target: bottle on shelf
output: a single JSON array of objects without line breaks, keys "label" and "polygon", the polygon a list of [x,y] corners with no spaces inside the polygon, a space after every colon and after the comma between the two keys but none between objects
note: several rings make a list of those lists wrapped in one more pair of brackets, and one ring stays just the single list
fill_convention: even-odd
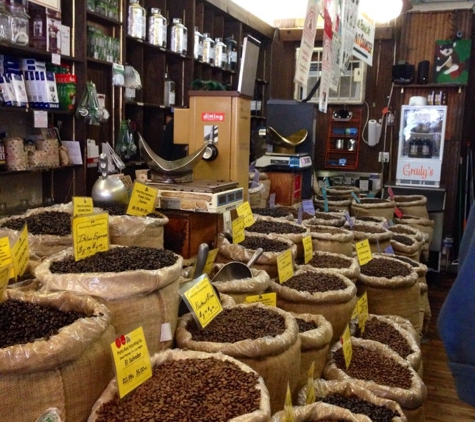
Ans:
[{"label": "bottle on shelf", "polygon": [[128,13],[128,19],[127,34],[132,37],[141,40],[145,40],[146,28],[146,13],[145,9],[140,5],[139,0],[130,0],[129,4]]},{"label": "bottle on shelf", "polygon": [[151,44],[157,46],[165,48],[167,47],[167,21],[165,17],[161,14],[161,10],[158,8],[150,8],[150,14],[148,20],[148,37],[147,41]]},{"label": "bottle on shelf", "polygon": [[199,60],[203,60],[203,35],[199,32],[199,28],[195,26],[194,37],[194,59]]},{"label": "bottle on shelf", "polygon": [[29,17],[27,13],[23,4],[9,3],[9,11],[11,15],[11,42],[15,44],[26,46],[29,44]]},{"label": "bottle on shelf", "polygon": [[185,55],[187,54],[187,28],[182,24],[182,19],[178,18],[173,18],[173,23],[171,29],[171,37],[170,48],[173,52]]},{"label": "bottle on shelf", "polygon": [[224,43],[225,43],[227,47],[228,59],[228,68],[233,71],[236,71],[237,69],[238,56],[237,51],[237,43],[232,34],[232,36],[225,38]]},{"label": "bottle on shelf", "polygon": [[213,65],[214,65],[215,60],[214,53],[215,55],[214,42],[209,33],[203,33],[203,62]]},{"label": "bottle on shelf", "polygon": [[11,23],[12,17],[6,8],[4,0],[0,0],[0,41],[7,42],[11,41]]},{"label": "bottle on shelf", "polygon": [[164,90],[164,105],[167,107],[171,107],[175,106],[175,82],[168,77],[168,73],[165,73]]},{"label": "bottle on shelf", "polygon": [[215,65],[221,68],[226,69],[228,60],[227,55],[227,49],[226,45],[222,42],[222,39],[218,37],[219,38],[215,38],[214,57]]}]

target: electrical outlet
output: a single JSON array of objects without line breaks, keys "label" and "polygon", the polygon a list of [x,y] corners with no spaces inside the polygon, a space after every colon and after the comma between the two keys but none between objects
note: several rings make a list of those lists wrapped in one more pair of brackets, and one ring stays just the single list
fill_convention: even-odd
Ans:
[{"label": "electrical outlet", "polygon": [[362,69],[358,68],[356,68],[354,69],[353,78],[354,82],[362,82],[363,78],[363,74]]},{"label": "electrical outlet", "polygon": [[389,161],[389,152],[379,152],[378,158],[378,162],[388,163]]}]

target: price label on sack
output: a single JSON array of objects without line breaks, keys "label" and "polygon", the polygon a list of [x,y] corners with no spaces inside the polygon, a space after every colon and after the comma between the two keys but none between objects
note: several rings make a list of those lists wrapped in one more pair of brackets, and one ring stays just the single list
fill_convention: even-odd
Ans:
[{"label": "price label on sack", "polygon": [[13,264],[15,275],[15,279],[20,276],[24,274],[28,265],[29,257],[29,249],[28,234],[27,225],[25,224],[11,250],[13,260]]},{"label": "price label on sack", "polygon": [[156,199],[158,194],[158,190],[142,183],[136,181],[134,184],[130,200],[127,209],[126,213],[129,215],[138,216],[144,216],[151,213],[155,210],[156,204]]},{"label": "price label on sack", "polygon": [[313,255],[313,243],[311,235],[310,235],[302,237],[302,241],[304,250],[304,260],[305,264],[307,263],[312,259]]},{"label": "price label on sack", "polygon": [[152,376],[152,371],[150,358],[142,326],[125,335],[121,335],[110,345],[112,352],[116,373],[119,396],[121,398],[128,394]]},{"label": "price label on sack", "polygon": [[74,217],[84,215],[92,214],[93,212],[93,201],[91,197],[74,197],[72,198],[73,206],[73,215]]},{"label": "price label on sack", "polygon": [[233,244],[237,244],[241,242],[245,239],[245,234],[244,227],[245,229],[244,218],[242,217],[238,217],[232,221],[232,230]]},{"label": "price label on sack", "polygon": [[2,302],[5,295],[5,292],[7,288],[10,277],[11,269],[12,266],[11,263],[3,266],[0,266],[0,302]]},{"label": "price label on sack", "polygon": [[315,386],[314,382],[315,374],[314,375],[315,369],[314,370],[315,365],[315,361],[312,361],[312,363],[307,374],[307,384],[306,401],[306,405],[314,403],[316,399]]},{"label": "price label on sack", "polygon": [[245,228],[249,227],[253,225],[255,221],[249,202],[245,201],[242,205],[238,206],[236,210],[239,217],[243,217],[244,221],[244,226]]},{"label": "price label on sack", "polygon": [[13,263],[9,239],[8,237],[3,237],[1,238],[0,239],[0,267],[3,267],[10,264],[12,265]]},{"label": "price label on sack", "polygon": [[287,250],[283,252],[277,256],[277,261],[279,280],[280,284],[282,284],[291,278],[294,274],[293,262],[291,249],[287,249]]},{"label": "price label on sack", "polygon": [[203,269],[203,273],[208,274],[210,273],[212,269],[216,259],[219,250],[220,249],[216,248],[209,251],[206,262]]},{"label": "price label on sack", "polygon": [[86,258],[95,254],[98,252],[103,252],[109,250],[109,218],[108,213],[98,213],[85,216],[73,217],[72,229],[74,256],[76,261]]},{"label": "price label on sack", "polygon": [[346,368],[348,369],[349,366],[351,362],[352,356],[352,350],[351,335],[349,327],[349,325],[347,324],[342,336],[340,339],[340,341],[342,345],[343,352]]},{"label": "price label on sack", "polygon": [[355,245],[356,251],[360,266],[361,266],[367,263],[372,260],[372,253],[370,247],[368,238],[364,240],[356,243]]},{"label": "price label on sack", "polygon": [[368,303],[367,294],[366,292],[358,299],[357,303],[358,315],[358,324],[361,331],[361,333],[363,333],[365,329],[365,325],[367,321],[368,317]]},{"label": "price label on sack", "polygon": [[260,303],[267,306],[271,306],[276,307],[276,293],[274,292],[270,292],[272,293],[268,293],[257,295],[247,296],[244,301],[246,303]]}]

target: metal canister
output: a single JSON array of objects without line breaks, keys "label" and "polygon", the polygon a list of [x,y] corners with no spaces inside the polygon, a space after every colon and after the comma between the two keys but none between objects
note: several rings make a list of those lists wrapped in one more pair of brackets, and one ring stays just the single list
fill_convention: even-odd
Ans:
[{"label": "metal canister", "polygon": [[195,26],[194,37],[194,59],[199,60],[203,60],[203,35],[199,32],[199,28]]},{"label": "metal canister", "polygon": [[203,36],[203,62],[211,64],[214,64],[215,60],[214,62],[215,57],[214,56],[215,52],[214,47],[214,42],[209,33],[204,33]]},{"label": "metal canister", "polygon": [[139,4],[139,0],[130,0],[128,11],[128,19],[127,34],[132,37],[143,40],[145,40],[146,30],[146,10]]},{"label": "metal canister", "polygon": [[227,54],[227,48],[225,44],[223,42],[221,38],[215,38],[215,45],[214,49],[215,53],[214,57],[215,65],[222,68],[227,68],[228,57]]},{"label": "metal canister", "polygon": [[148,18],[148,41],[150,44],[166,48],[167,44],[167,19],[161,14],[161,10],[158,8],[150,8],[150,14]]},{"label": "metal canister", "polygon": [[171,44],[170,48],[173,52],[186,55],[187,53],[187,28],[182,24],[182,19],[178,18],[174,18],[172,22],[173,22],[171,29]]}]

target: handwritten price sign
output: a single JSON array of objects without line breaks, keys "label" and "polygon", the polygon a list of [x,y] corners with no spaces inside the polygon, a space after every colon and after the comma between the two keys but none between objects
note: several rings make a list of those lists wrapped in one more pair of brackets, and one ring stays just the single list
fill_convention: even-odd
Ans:
[{"label": "handwritten price sign", "polygon": [[98,252],[103,252],[109,250],[109,224],[108,213],[99,213],[85,216],[73,217],[72,229],[74,252],[74,256],[76,261],[86,258],[95,254]]},{"label": "handwritten price sign", "polygon": [[157,195],[158,195],[158,190],[139,182],[135,182],[127,210],[128,215],[140,216],[144,216],[153,212],[155,208]]}]

